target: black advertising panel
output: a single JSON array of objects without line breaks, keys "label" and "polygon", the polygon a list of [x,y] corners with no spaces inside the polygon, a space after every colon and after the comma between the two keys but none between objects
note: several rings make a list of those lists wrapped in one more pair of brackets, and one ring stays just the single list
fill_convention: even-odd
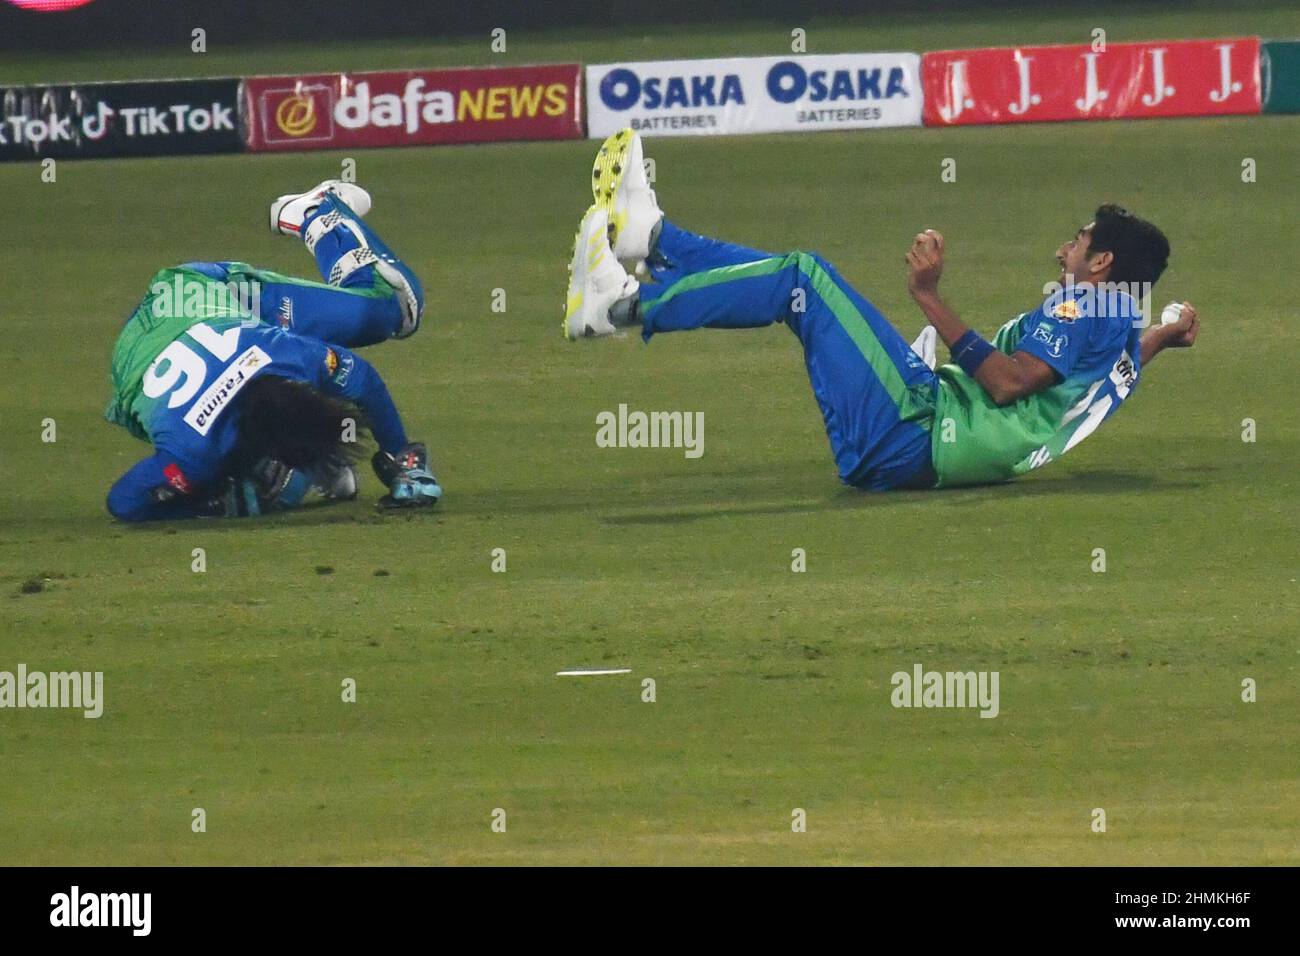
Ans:
[{"label": "black advertising panel", "polygon": [[245,148],[239,109],[239,79],[203,79],[170,81],[0,86],[0,160],[30,161],[48,159],[171,155],[234,152]]}]

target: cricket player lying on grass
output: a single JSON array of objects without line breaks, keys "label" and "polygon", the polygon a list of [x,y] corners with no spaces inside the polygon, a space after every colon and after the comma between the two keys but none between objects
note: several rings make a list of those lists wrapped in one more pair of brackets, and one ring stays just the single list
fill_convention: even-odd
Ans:
[{"label": "cricket player lying on grass", "polygon": [[248,515],[294,507],[311,495],[328,500],[356,497],[357,430],[369,430],[379,448],[371,464],[390,492],[380,503],[386,507],[434,506],[443,492],[428,467],[426,447],[408,441],[399,414],[378,372],[350,349],[412,335],[420,324],[424,296],[418,279],[361,220],[371,207],[370,195],[354,184],[329,180],[306,193],[280,197],[270,208],[271,231],[303,238],[328,284],[288,277],[237,262],[194,262],[157,272],[145,299],[127,321],[112,352],[113,396],[104,417],[154,445],[155,453],[133,465],[111,488],[106,502],[111,515],[126,521]]},{"label": "cricket player lying on grass", "polygon": [[[751,328],[783,321],[799,339],[841,479],[849,485],[874,490],[972,485],[1009,480],[1058,458],[1095,430],[1131,394],[1145,365],[1164,348],[1192,346],[1200,326],[1193,306],[1183,302],[1178,320],[1140,332],[1138,299],[1103,282],[1136,289],[1156,281],[1166,267],[1170,244],[1156,227],[1111,204],[1057,250],[1062,286],[1040,305],[1006,322],[990,344],[965,324],[937,292],[944,254],[944,238],[932,229],[918,235],[906,255],[909,291],[930,324],[913,347],[823,257],[802,251],[776,255],[695,235],[666,220],[645,177],[640,137],[627,128],[605,140],[593,170],[594,204],[582,219],[571,264],[564,329],[567,338],[609,335],[622,327],[639,326],[646,342],[656,333],[709,328]],[[950,348],[953,362],[934,370],[935,334]],[[634,265],[648,281],[640,282],[624,268]]]}]

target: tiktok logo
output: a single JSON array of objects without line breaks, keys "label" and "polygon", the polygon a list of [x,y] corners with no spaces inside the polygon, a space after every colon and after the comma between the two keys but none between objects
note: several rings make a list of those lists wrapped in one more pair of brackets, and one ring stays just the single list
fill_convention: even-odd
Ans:
[{"label": "tiktok logo", "polygon": [[1219,50],[1220,66],[1220,89],[1210,91],[1209,97],[1212,102],[1221,103],[1227,100],[1229,96],[1242,90],[1242,82],[1231,80],[1231,56],[1232,44],[1222,44],[1215,47]]},{"label": "tiktok logo", "polygon": [[1015,54],[1019,78],[1019,103],[1008,104],[1008,110],[1013,114],[1019,116],[1024,115],[1032,105],[1038,105],[1041,101],[1041,96],[1036,93],[1032,93],[1030,87],[1030,66],[1033,57],[1025,57],[1017,50]]},{"label": "tiktok logo", "polygon": [[108,121],[116,112],[107,104],[101,101],[98,105],[97,114],[84,116],[82,120],[83,131],[87,138],[94,140],[102,139],[108,131]]},{"label": "tiktok logo", "polygon": [[1165,79],[1164,60],[1165,48],[1155,48],[1150,51],[1152,58],[1153,91],[1142,95],[1141,100],[1144,105],[1153,107],[1158,105],[1175,93],[1175,88],[1166,84]]},{"label": "tiktok logo", "polygon": [[947,123],[955,122],[965,109],[973,108],[975,104],[973,99],[968,96],[969,91],[967,79],[967,61],[960,60],[950,63],[948,69],[948,106],[940,106],[938,111],[942,120]]},{"label": "tiktok logo", "polygon": [[1085,94],[1083,98],[1076,99],[1075,104],[1077,109],[1085,113],[1091,111],[1094,107],[1108,98],[1108,91],[1099,88],[1097,73],[1097,57],[1101,54],[1090,52],[1081,55],[1085,62]]}]

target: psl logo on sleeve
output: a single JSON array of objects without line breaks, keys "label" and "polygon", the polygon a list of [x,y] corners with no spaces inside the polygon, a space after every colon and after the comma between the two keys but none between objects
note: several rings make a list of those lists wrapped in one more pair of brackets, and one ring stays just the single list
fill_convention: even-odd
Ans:
[{"label": "psl logo on sleeve", "polygon": [[1054,358],[1060,358],[1068,344],[1068,336],[1064,333],[1053,335],[1055,328],[1051,324],[1043,323],[1036,327],[1032,335],[1033,339],[1044,343],[1047,347],[1047,352]]}]

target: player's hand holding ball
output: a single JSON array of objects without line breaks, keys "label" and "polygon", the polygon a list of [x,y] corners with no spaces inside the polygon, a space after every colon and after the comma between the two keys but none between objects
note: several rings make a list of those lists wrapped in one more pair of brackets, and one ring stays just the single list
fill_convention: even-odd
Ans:
[{"label": "player's hand holding ball", "polygon": [[1161,315],[1161,326],[1165,331],[1165,346],[1177,348],[1192,347],[1199,331],[1199,320],[1194,306],[1188,302],[1175,303],[1166,306]]},{"label": "player's hand holding ball", "polygon": [[932,293],[936,291],[943,267],[944,240],[941,234],[931,228],[915,236],[912,246],[905,257],[908,268],[908,290],[914,295],[921,293]]}]

